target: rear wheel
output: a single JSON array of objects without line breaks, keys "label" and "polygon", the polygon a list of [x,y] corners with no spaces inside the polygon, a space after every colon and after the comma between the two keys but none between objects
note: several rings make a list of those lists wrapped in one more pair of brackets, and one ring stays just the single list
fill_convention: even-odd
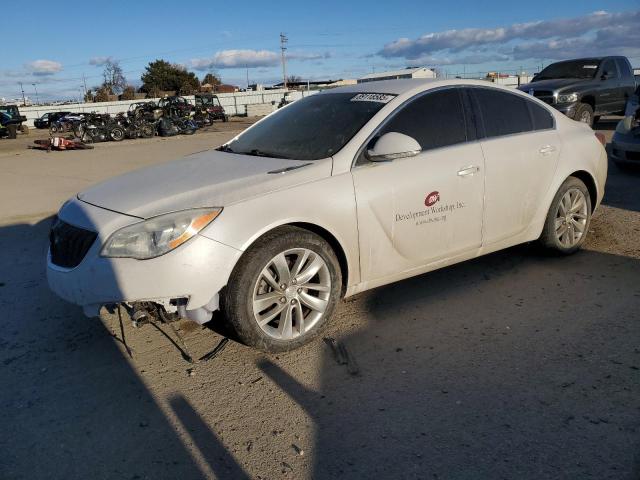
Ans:
[{"label": "rear wheel", "polygon": [[544,246],[563,254],[571,254],[578,250],[585,241],[590,223],[592,206],[589,192],[585,184],[579,179],[575,177],[569,177],[560,187],[553,200],[547,216],[540,240]]},{"label": "rear wheel", "polygon": [[340,266],[334,251],[325,240],[311,232],[300,228],[288,226],[279,228],[263,236],[240,259],[221,298],[223,310],[228,323],[236,337],[241,342],[266,352],[275,352],[292,350],[312,340],[327,323],[333,312],[339,298],[342,284]]}]

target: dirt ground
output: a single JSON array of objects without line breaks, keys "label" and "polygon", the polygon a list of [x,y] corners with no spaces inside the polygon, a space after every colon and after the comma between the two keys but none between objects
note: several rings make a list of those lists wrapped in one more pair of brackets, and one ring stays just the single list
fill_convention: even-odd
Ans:
[{"label": "dirt ground", "polygon": [[[133,328],[125,315],[105,312],[101,319],[86,319],[78,308],[59,300],[47,289],[44,266],[50,217],[67,197],[96,181],[140,166],[169,160],[222,143],[247,123],[233,122],[216,131],[200,132],[192,136],[97,145],[94,151],[51,153],[31,151],[0,141],[0,362],[0,479],[164,479],[235,478],[526,479],[640,479],[640,171],[622,171],[611,164],[604,204],[594,217],[585,250],[568,258],[552,257],[527,244],[361,294],[341,304],[327,334],[345,345],[351,356],[347,365],[337,363],[330,347],[321,340],[289,354],[265,355],[231,342],[216,358],[191,364],[182,358],[171,329]],[[222,338],[212,330],[184,322],[178,325],[191,355],[197,359],[213,349]],[[610,139],[615,120],[599,124]]]}]

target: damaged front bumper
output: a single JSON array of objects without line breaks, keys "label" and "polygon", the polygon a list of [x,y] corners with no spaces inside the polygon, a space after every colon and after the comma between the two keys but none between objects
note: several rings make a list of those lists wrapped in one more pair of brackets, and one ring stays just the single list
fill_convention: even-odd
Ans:
[{"label": "damaged front bumper", "polygon": [[49,249],[47,263],[47,277],[50,288],[60,297],[70,302],[81,306],[87,316],[96,316],[103,305],[124,303],[130,306],[140,302],[152,302],[161,306],[168,312],[174,312],[201,324],[211,320],[212,312],[218,309],[218,294],[225,285],[240,255],[241,251],[197,234],[185,244],[162,256],[146,260],[139,260],[128,258],[110,258],[99,256],[102,245],[111,233],[124,226],[141,220],[140,219],[103,209],[75,199],[64,205],[59,214],[62,221],[83,229],[98,232],[98,236],[78,265],[72,268],[61,267],[53,263]]}]

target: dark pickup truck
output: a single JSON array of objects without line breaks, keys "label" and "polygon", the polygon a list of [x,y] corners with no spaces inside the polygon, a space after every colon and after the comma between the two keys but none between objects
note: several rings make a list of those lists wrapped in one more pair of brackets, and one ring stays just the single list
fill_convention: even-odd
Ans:
[{"label": "dark pickup truck", "polygon": [[632,95],[636,87],[636,83],[630,63],[626,57],[618,56],[584,58],[558,62],[549,65],[536,75],[530,83],[517,87],[521,90],[547,103],[571,118],[592,125],[603,115],[623,115],[628,98]]}]

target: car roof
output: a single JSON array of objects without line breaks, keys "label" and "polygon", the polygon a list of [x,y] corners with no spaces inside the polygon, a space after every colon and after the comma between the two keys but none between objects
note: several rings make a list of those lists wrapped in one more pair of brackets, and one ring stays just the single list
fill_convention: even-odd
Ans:
[{"label": "car roof", "polygon": [[397,95],[440,87],[446,86],[465,85],[472,85],[483,86],[491,88],[505,89],[506,88],[485,80],[457,79],[398,79],[396,80],[388,80],[364,82],[358,84],[335,88],[323,91],[322,94],[335,93],[379,93]]}]

